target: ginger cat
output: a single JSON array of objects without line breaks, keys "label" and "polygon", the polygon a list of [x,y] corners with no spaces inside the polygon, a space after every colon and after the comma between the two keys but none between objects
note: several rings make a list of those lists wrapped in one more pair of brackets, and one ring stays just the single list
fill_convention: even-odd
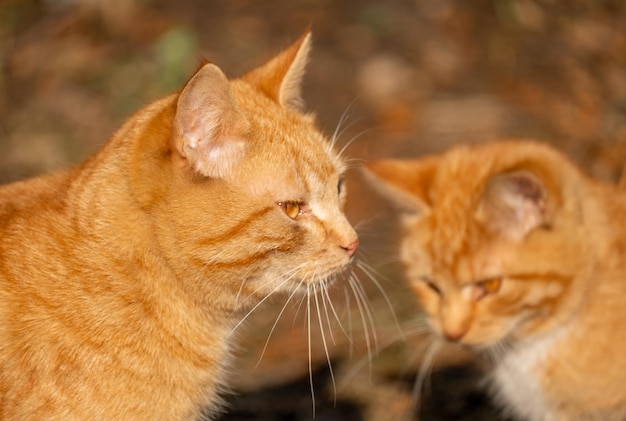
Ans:
[{"label": "ginger cat", "polygon": [[626,228],[622,220],[626,212],[626,194],[617,187],[592,180],[578,169],[565,157],[547,146],[529,141],[512,141],[472,147],[458,147],[440,155],[413,160],[385,160],[371,163],[368,168],[373,180],[395,201],[407,211],[403,217],[404,235],[401,254],[410,284],[428,316],[430,327],[442,338],[491,357],[495,365],[489,377],[490,390],[497,401],[516,419],[539,421],[623,421],[626,417],[626,343],[619,334],[626,325]]},{"label": "ginger cat", "polygon": [[220,404],[219,392],[227,386],[226,373],[232,355],[229,336],[243,313],[276,291],[305,292],[311,283],[322,285],[347,268],[359,243],[356,234],[343,213],[342,161],[316,127],[312,116],[300,112],[300,84],[310,47],[309,33],[264,65],[231,82],[213,63],[202,66],[180,92],[157,101],[134,115],[97,154],[75,169],[0,187],[0,420],[192,420],[214,415]]}]

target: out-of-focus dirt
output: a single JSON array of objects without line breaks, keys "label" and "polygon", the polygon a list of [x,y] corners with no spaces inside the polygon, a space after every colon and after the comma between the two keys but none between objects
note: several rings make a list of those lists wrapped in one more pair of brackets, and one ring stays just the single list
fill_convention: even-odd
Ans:
[{"label": "out-of-focus dirt", "polygon": [[[502,138],[535,138],[560,148],[592,175],[612,183],[620,177],[626,153],[626,6],[623,1],[485,0],[293,1],[211,0],[68,0],[62,1],[4,0],[0,5],[0,181],[6,182],[76,164],[98,148],[133,111],[181,85],[204,56],[234,77],[263,62],[311,27],[315,45],[305,81],[304,98],[328,135],[340,128],[339,145],[356,165],[375,158],[423,156],[462,143],[476,143]],[[287,306],[270,337],[270,333],[287,297],[277,297],[258,309],[240,331],[240,357],[231,382],[240,393],[231,399],[231,409],[223,420],[307,420],[313,418],[308,358],[311,354],[317,420],[501,420],[478,387],[479,369],[465,353],[445,347],[433,361],[433,371],[421,389],[419,411],[415,408],[414,380],[431,342],[427,335],[409,334],[424,324],[418,308],[407,290],[397,260],[397,230],[390,207],[353,171],[350,178],[349,216],[359,230],[362,244],[358,258],[375,269],[376,286],[362,269],[356,268],[371,314],[359,306],[348,282],[338,282],[330,293],[338,316],[330,312],[313,313],[310,334],[305,310],[295,302]],[[326,352],[333,363],[332,377],[328,367]],[[391,311],[381,288],[393,304]]]}]

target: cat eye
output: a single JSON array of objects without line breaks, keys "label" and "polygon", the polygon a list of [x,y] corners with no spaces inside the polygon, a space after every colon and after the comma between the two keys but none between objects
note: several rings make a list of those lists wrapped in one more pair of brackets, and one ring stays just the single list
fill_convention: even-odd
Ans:
[{"label": "cat eye", "polygon": [[429,278],[425,277],[421,277],[420,280],[423,283],[433,291],[439,295],[442,295],[442,290],[436,285],[434,281]]},{"label": "cat eye", "polygon": [[491,293],[496,293],[500,289],[502,282],[502,277],[494,277],[496,278],[492,278],[478,282],[477,285],[483,289],[488,293],[493,294]]},{"label": "cat eye", "polygon": [[495,277],[476,282],[474,285],[475,287],[473,292],[472,297],[474,301],[478,301],[488,295],[497,293],[501,286],[503,279],[502,277]]},{"label": "cat eye", "polygon": [[292,219],[295,219],[302,214],[302,207],[300,202],[292,201],[287,201],[285,202],[279,202],[277,203],[282,209],[285,214]]}]

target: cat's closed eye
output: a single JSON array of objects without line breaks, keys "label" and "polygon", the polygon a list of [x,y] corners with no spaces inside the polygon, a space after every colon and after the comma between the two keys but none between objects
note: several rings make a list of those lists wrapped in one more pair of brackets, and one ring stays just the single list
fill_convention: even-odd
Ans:
[{"label": "cat's closed eye", "polygon": [[277,202],[278,206],[282,208],[283,212],[291,219],[295,219],[303,213],[302,203],[297,201],[287,201],[283,202]]},{"label": "cat's closed eye", "polygon": [[439,295],[443,295],[443,291],[441,289],[435,282],[435,281],[428,277],[424,276],[423,276],[418,279],[418,281],[422,283],[432,290],[434,292]]}]

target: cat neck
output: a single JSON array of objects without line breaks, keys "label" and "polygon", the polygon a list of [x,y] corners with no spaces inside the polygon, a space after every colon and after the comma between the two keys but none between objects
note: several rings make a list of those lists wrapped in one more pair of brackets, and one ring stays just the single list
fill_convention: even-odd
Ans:
[{"label": "cat neck", "polygon": [[[223,326],[226,334],[237,318],[237,314],[247,307],[219,280],[239,275],[216,267],[210,279],[198,279],[198,273],[192,273],[175,260],[181,260],[173,245],[163,235],[176,236],[175,232],[166,233],[157,226],[163,222],[161,215],[168,212],[168,194],[176,185],[184,164],[179,156],[175,156],[171,144],[172,122],[175,111],[176,96],[172,95],[154,103],[135,114],[96,155],[77,168],[45,179],[63,180],[64,192],[55,196],[62,196],[65,202],[63,207],[71,223],[72,230],[80,233],[80,240],[91,249],[97,251],[95,259],[100,259],[103,255],[110,259],[135,262],[133,269],[139,271],[134,275],[129,272],[128,277],[135,277],[134,282],[144,282],[146,290],[155,289],[155,282],[168,289],[169,300],[175,297],[185,306],[195,308],[200,320],[205,324],[212,320],[214,325]],[[193,286],[201,282],[214,284],[210,307],[206,303],[206,297],[198,295]],[[149,270],[143,263],[147,261],[157,269]],[[185,318],[189,322],[188,308]],[[92,265],[102,265],[95,260]],[[39,194],[45,194],[45,187]]]}]

